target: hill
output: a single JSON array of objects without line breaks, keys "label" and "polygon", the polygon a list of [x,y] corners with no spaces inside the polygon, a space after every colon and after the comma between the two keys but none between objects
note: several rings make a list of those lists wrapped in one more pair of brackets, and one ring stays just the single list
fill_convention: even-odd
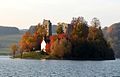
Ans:
[{"label": "hill", "polygon": [[25,30],[19,30],[18,28],[14,27],[6,27],[0,26],[0,55],[8,55],[10,52],[10,45],[14,43],[18,43],[18,42],[23,34],[27,31]]},{"label": "hill", "polygon": [[115,53],[115,56],[118,58],[120,58],[120,21],[119,23],[115,23],[113,24],[109,27],[105,27],[103,30],[104,35],[105,37],[111,45]]},{"label": "hill", "polygon": [[0,35],[7,35],[12,34],[16,34],[20,33],[19,29],[15,27],[6,27],[0,26]]},{"label": "hill", "polygon": [[4,35],[0,36],[0,55],[8,55],[10,52],[10,45],[14,43],[18,43],[18,42],[20,39],[22,35],[23,34],[14,34],[12,35]]},{"label": "hill", "polygon": [[30,26],[30,28],[28,30],[29,33],[33,34],[36,28],[36,27],[37,26],[34,25]]}]

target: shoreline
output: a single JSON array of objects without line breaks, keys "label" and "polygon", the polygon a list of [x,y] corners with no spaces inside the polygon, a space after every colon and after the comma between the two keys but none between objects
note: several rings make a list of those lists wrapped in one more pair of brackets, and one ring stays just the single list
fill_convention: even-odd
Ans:
[{"label": "shoreline", "polygon": [[0,58],[6,58],[15,59],[19,59],[23,60],[21,59],[26,60],[38,60],[42,61],[51,60],[62,60],[67,61],[65,60],[74,61],[107,61],[120,59],[120,58],[110,59],[56,59],[48,58],[50,59],[43,58],[39,59],[29,58],[19,58],[21,57],[17,58],[13,58],[12,56],[8,55],[0,55]]}]

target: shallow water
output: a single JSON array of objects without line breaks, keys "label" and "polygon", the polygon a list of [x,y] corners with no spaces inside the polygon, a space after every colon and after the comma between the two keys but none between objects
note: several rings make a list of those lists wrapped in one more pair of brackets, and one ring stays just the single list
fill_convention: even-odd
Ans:
[{"label": "shallow water", "polygon": [[3,56],[1,56],[0,59],[0,77],[105,77],[120,76],[120,59],[115,60],[103,61],[79,61],[63,60],[33,60],[17,59],[12,59],[8,58],[8,55],[7,57]]}]

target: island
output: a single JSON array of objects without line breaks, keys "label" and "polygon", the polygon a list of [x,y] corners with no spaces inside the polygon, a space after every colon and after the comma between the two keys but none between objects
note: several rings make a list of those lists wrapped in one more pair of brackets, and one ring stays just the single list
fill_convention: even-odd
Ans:
[{"label": "island", "polygon": [[13,58],[17,58],[34,59],[48,59],[67,60],[113,60],[115,59],[114,54],[114,52],[109,43],[104,38],[104,36],[101,28],[99,19],[96,18],[96,17],[92,19],[91,24],[92,25],[88,25],[87,21],[83,18],[85,17],[74,17],[70,23],[59,22],[56,27],[56,33],[52,33],[52,28],[53,26],[50,20],[46,20],[44,19],[42,24],[39,23],[38,25],[34,26],[31,32],[29,32],[29,31],[24,34],[18,44],[14,44],[11,46]]}]

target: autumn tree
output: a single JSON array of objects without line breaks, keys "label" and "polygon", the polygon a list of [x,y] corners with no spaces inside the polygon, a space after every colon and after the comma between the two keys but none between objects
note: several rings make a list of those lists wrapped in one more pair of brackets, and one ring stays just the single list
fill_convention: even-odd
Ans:
[{"label": "autumn tree", "polygon": [[32,49],[33,51],[33,49],[35,46],[36,41],[35,40],[33,36],[28,32],[26,32],[22,37],[19,43],[20,49],[26,51],[26,52],[30,52]]},{"label": "autumn tree", "polygon": [[51,45],[51,43],[47,43],[45,49],[47,54],[50,54],[51,53],[50,49]]},{"label": "autumn tree", "polygon": [[[88,34],[88,25],[84,18],[83,17],[79,17],[73,20],[72,21],[71,23],[73,27],[72,35],[73,37],[73,41],[74,39],[74,37],[78,37],[80,39],[86,39],[86,38]],[[77,38],[77,40],[78,40],[78,39]]]},{"label": "autumn tree", "polygon": [[51,53],[51,49],[50,51],[51,46],[58,38],[58,36],[57,35],[53,35],[49,37],[50,41],[50,42],[46,44],[46,53],[49,54]]},{"label": "autumn tree", "polygon": [[43,24],[42,26],[40,23],[36,26],[36,31],[34,33],[34,35],[33,35],[36,42],[36,48],[34,49],[39,50],[41,49],[41,43],[43,39],[43,37],[46,37],[47,33],[46,28]]},{"label": "autumn tree", "polygon": [[14,59],[17,49],[18,51],[18,46],[16,44],[12,44],[11,47],[13,57]]},{"label": "autumn tree", "polygon": [[35,41],[35,45],[34,50],[39,50],[40,49],[40,45],[42,41],[42,37],[40,38],[38,33],[37,32],[36,30],[33,35],[34,41]]},{"label": "autumn tree", "polygon": [[82,53],[85,53],[85,49],[87,48],[85,48],[87,45],[86,41],[87,43],[88,29],[88,25],[84,18],[83,17],[79,17],[77,18],[73,18],[72,22],[71,20],[71,26],[72,24],[73,28],[71,35],[71,39],[70,37],[72,44],[72,56],[78,58],[82,56]]},{"label": "autumn tree", "polygon": [[89,29],[88,40],[93,40],[100,39],[104,39],[104,38],[101,27],[100,28],[100,23],[99,19],[95,18],[93,18],[91,22],[91,25],[93,26],[89,27]]},{"label": "autumn tree", "polygon": [[50,36],[50,41],[51,42],[47,43],[46,47],[46,51],[49,55],[50,53],[50,56],[60,58],[64,58],[68,56],[71,52],[71,43],[67,37],[66,34],[62,33],[64,34],[61,34]]},{"label": "autumn tree", "polygon": [[59,40],[57,39],[51,46],[51,54],[49,54],[58,58],[63,58],[67,55],[71,53],[71,45],[70,41],[69,41],[65,38]]},{"label": "autumn tree", "polygon": [[42,37],[47,35],[47,30],[46,32],[45,26],[44,26],[39,23],[36,28],[36,32],[37,32],[40,38],[42,38]]},{"label": "autumn tree", "polygon": [[98,18],[94,17],[91,22],[91,25],[94,27],[99,27],[100,25],[100,20]]},{"label": "autumn tree", "polygon": [[63,56],[65,59],[68,55],[70,58],[69,54],[71,54],[71,47],[72,47],[71,43],[68,39],[64,38],[60,40],[61,53],[62,51],[64,53]]},{"label": "autumn tree", "polygon": [[62,23],[58,23],[57,28],[56,30],[57,34],[61,34],[64,33],[63,28],[63,24]]},{"label": "autumn tree", "polygon": [[88,38],[89,48],[88,49],[93,52],[90,53],[92,53],[91,56],[91,58],[104,59],[114,58],[114,56],[112,55],[114,55],[113,51],[110,46],[104,38],[101,27],[100,26],[100,22],[97,18],[93,18],[91,24],[92,22],[92,26],[90,28],[89,26],[89,31]]},{"label": "autumn tree", "polygon": [[[93,26],[89,27],[88,41],[89,40],[95,40],[100,38],[102,34],[101,32],[102,31],[97,28]],[[102,35],[102,37],[103,37],[103,36]]]}]

